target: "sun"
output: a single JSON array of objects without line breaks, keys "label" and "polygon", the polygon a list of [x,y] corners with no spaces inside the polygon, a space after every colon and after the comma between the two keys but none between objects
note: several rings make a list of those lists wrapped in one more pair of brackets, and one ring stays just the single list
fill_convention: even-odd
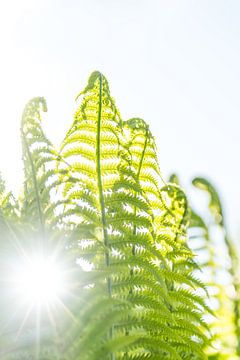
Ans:
[{"label": "sun", "polygon": [[29,259],[20,265],[14,275],[15,290],[16,294],[21,301],[23,303],[30,306],[43,305],[52,305],[58,301],[64,293],[66,288],[64,271],[58,263],[50,258],[51,259],[46,259],[38,257],[34,257]]}]

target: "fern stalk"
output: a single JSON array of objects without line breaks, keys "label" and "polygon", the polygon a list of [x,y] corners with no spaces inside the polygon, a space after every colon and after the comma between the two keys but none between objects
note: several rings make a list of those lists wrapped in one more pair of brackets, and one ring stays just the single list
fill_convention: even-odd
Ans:
[{"label": "fern stalk", "polygon": [[41,203],[39,193],[37,178],[36,176],[35,169],[32,158],[29,148],[25,135],[22,129],[22,137],[27,153],[28,158],[30,163],[31,169],[32,177],[35,193],[37,206],[40,224],[41,230],[43,237],[45,237],[45,229],[44,218]]},{"label": "fern stalk", "polygon": [[[105,210],[105,205],[104,201],[102,181],[101,170],[101,141],[100,143],[101,135],[101,124],[102,102],[102,74],[99,74],[99,104],[98,111],[97,128],[96,151],[96,169],[98,182],[99,198],[100,205],[101,211],[101,216],[103,229],[103,233],[104,245],[108,248],[108,241],[107,224]],[[112,295],[111,284],[111,280],[109,276],[107,279],[107,286],[110,299]],[[110,263],[108,249],[105,253],[106,264],[108,268]],[[112,325],[109,331],[109,338],[112,339],[114,330],[114,325]],[[115,359],[113,352],[110,355],[111,360]]]}]

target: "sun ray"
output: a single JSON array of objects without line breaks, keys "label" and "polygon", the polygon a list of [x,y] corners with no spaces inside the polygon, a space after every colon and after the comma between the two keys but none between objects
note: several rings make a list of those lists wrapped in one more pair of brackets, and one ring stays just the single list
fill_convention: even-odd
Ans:
[{"label": "sun ray", "polygon": [[29,316],[33,309],[33,305],[29,306],[23,319],[17,332],[16,338],[17,340],[20,336],[25,324],[26,324],[27,320],[28,320]]}]

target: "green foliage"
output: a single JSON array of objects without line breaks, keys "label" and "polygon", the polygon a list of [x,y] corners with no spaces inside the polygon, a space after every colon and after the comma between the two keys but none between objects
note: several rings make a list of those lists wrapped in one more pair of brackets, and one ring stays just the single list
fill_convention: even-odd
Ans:
[{"label": "green foliage", "polygon": [[[37,324],[32,315],[25,319],[17,300],[9,302],[9,292],[4,289],[1,307],[0,359],[89,360],[193,360],[212,359],[218,355],[211,346],[211,335],[208,328],[213,326],[213,310],[209,302],[207,288],[199,272],[200,267],[215,269],[215,260],[209,256],[207,264],[201,264],[201,257],[196,257],[192,246],[191,229],[200,229],[204,247],[210,252],[211,237],[208,226],[201,217],[191,210],[184,192],[179,185],[175,175],[167,184],[161,178],[155,142],[147,124],[141,119],[123,120],[110,93],[107,80],[101,73],[95,72],[90,76],[87,86],[79,95],[80,103],[75,114],[73,122],[58,152],[43,133],[41,111],[46,111],[46,101],[42,98],[35,98],[27,104],[23,114],[21,129],[25,180],[23,190],[18,199],[7,193],[2,183],[0,187],[1,221],[2,236],[0,246],[4,251],[2,257],[6,260],[6,252],[17,259],[26,253],[32,253],[35,249],[46,257],[53,253],[63,263],[68,275],[69,293],[64,297],[62,306],[42,312]],[[210,193],[210,209],[214,214],[214,221],[224,229],[222,210],[218,196],[209,183],[202,179],[195,179],[194,184]],[[2,277],[6,284],[9,263],[5,261]],[[16,311],[10,322],[6,314]],[[230,246],[225,236],[225,245]],[[233,276],[233,266],[229,272]],[[238,315],[235,308],[236,320]]]}]

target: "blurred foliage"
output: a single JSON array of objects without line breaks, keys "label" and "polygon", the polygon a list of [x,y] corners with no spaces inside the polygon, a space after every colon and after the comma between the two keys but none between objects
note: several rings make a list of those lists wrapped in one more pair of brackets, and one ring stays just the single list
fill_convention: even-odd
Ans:
[{"label": "blurred foliage", "polygon": [[[194,210],[193,206],[191,206],[191,212],[189,230],[189,246],[197,256],[199,265],[201,269],[201,275],[199,275],[208,286],[208,290],[209,298],[207,302],[214,312],[215,317],[210,318],[208,315],[208,322],[213,336],[213,340],[211,346],[205,350],[210,359],[240,359],[240,326],[239,319],[240,299],[239,276],[239,260],[237,248],[232,240],[231,240],[226,227],[222,205],[218,193],[212,184],[206,179],[198,177],[192,180],[193,187],[204,191],[207,196],[206,208],[201,210],[201,215]],[[171,182],[179,184],[179,180],[176,174],[170,176]]]}]

